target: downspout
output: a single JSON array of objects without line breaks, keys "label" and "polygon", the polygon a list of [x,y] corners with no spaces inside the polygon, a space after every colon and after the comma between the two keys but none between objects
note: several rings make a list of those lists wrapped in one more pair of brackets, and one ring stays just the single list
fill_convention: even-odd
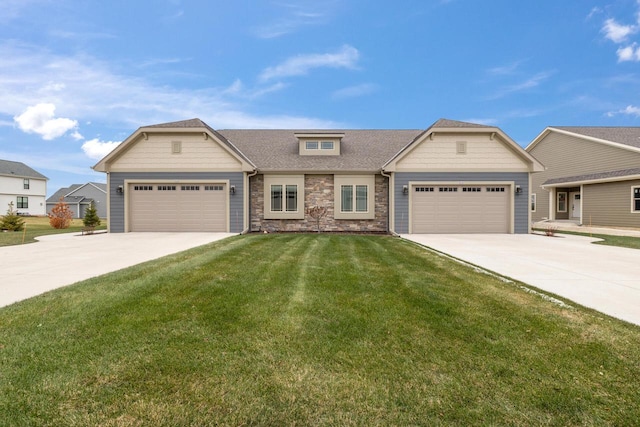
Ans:
[{"label": "downspout", "polygon": [[245,229],[239,234],[243,235],[249,233],[250,231],[251,218],[250,213],[250,178],[258,174],[258,169],[256,168],[250,173],[246,175],[244,194],[245,194],[245,209],[244,209],[247,220]]},{"label": "downspout", "polygon": [[400,235],[395,232],[393,226],[395,218],[395,203],[394,182],[392,174],[388,174],[382,169],[380,170],[381,175],[388,178],[389,183],[388,188],[389,195],[388,196],[389,203],[388,210],[388,229],[390,234],[396,237],[400,237]]}]

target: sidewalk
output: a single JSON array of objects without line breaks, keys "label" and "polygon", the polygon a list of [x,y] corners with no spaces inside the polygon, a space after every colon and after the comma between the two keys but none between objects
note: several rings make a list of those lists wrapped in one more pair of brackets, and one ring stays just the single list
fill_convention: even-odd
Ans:
[{"label": "sidewalk", "polygon": [[557,231],[566,231],[593,234],[597,234],[621,236],[636,237],[640,238],[640,229],[628,228],[600,227],[596,226],[580,225],[573,221],[567,220],[557,220],[553,221],[541,221],[533,224],[533,228],[543,230],[552,227]]}]

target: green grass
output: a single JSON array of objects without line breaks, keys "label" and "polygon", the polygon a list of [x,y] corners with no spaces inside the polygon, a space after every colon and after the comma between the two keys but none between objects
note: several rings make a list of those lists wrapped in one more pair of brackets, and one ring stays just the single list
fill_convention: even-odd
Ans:
[{"label": "green grass", "polygon": [[0,426],[49,426],[362,425],[558,425],[636,425],[640,417],[640,328],[582,308],[563,308],[518,287],[436,255],[409,242],[388,236],[260,235],[239,236],[97,278],[0,309]]},{"label": "green grass", "polygon": [[[636,237],[628,236],[622,236],[608,235],[587,233],[559,230],[554,232],[557,234],[566,234],[573,235],[586,236],[595,238],[602,239],[601,241],[594,242],[594,244],[623,247],[635,249],[640,249],[640,238]],[[545,231],[542,229],[534,229],[540,231]]]},{"label": "green grass", "polygon": [[[73,219],[70,227],[66,229],[56,229],[50,226],[48,217],[24,217],[26,227],[26,231],[10,232],[0,232],[0,247],[4,246],[19,245],[25,243],[31,243],[36,242],[35,237],[52,234],[69,233],[80,233],[84,226],[81,219]],[[102,225],[96,227],[96,230],[106,230],[106,220],[102,220]]]}]

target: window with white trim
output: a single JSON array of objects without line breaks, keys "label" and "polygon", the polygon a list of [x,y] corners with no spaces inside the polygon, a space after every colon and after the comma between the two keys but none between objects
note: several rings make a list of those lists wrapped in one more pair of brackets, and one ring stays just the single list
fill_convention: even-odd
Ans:
[{"label": "window with white trim", "polygon": [[636,212],[640,213],[640,187],[633,187],[632,190],[632,212]]},{"label": "window with white trim", "polygon": [[341,212],[353,212],[366,213],[368,210],[368,185],[341,185]]},{"label": "window with white trim", "polygon": [[530,196],[530,208],[531,212],[536,212],[537,204],[537,195],[536,193],[532,193]]},{"label": "window with white trim", "polygon": [[17,203],[16,207],[19,208],[26,209],[29,207],[28,204],[28,197],[18,196],[17,197]]},{"label": "window with white trim", "polygon": [[264,175],[264,219],[304,219],[304,175]]},{"label": "window with white trim", "polygon": [[30,189],[30,180],[28,178],[24,178],[26,179],[23,179],[23,189]]},{"label": "window with white trim", "polygon": [[334,201],[335,205],[334,214],[336,219],[375,219],[375,175],[334,175]]}]

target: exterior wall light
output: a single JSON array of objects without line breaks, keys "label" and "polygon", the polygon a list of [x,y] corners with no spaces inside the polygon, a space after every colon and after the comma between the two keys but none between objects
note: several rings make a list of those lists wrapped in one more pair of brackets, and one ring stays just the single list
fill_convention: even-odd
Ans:
[{"label": "exterior wall light", "polygon": [[230,188],[230,192],[231,194],[235,194],[235,185],[231,185]]},{"label": "exterior wall light", "polygon": [[119,194],[123,194],[124,192],[124,187],[121,185],[116,188],[116,192]]},{"label": "exterior wall light", "polygon": [[403,185],[402,190],[403,194],[406,194],[404,195],[408,194],[408,185]]}]

